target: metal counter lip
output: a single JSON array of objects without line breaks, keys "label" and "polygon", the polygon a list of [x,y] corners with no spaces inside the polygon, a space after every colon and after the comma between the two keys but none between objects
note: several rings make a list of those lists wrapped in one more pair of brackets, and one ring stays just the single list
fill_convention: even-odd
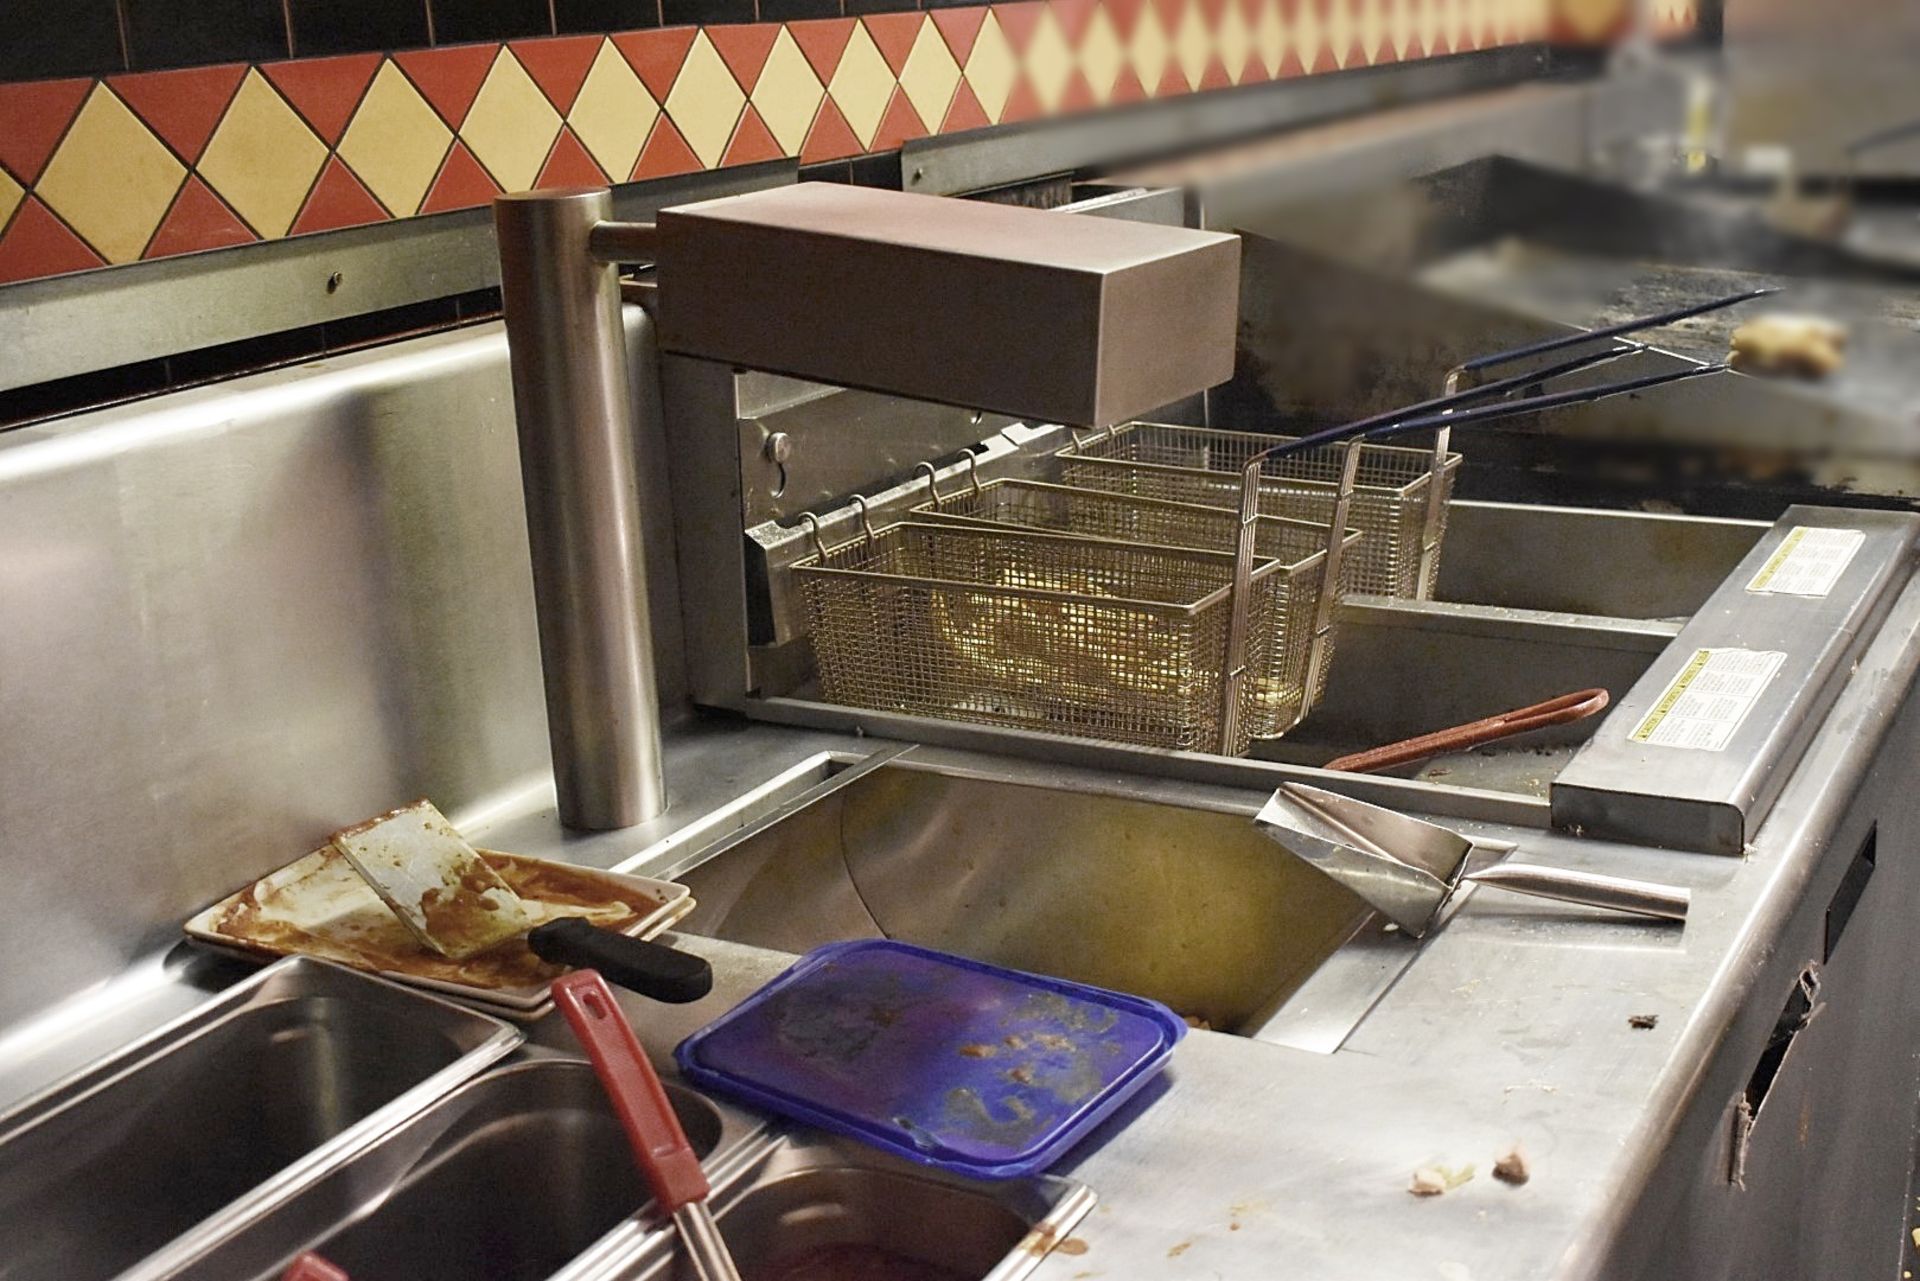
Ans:
[{"label": "metal counter lip", "polygon": [[[1729,855],[1742,854],[1841,690],[1852,666],[1912,571],[1920,516],[1892,511],[1830,509],[1795,505],[1787,510],[1696,613],[1552,784],[1550,807],[1555,827],[1602,837]],[[1785,658],[1722,753],[1636,744],[1630,737],[1697,651],[1724,647],[1785,652]],[[1825,597],[1753,594],[1749,585],[1797,527],[1858,529],[1865,540]]]}]

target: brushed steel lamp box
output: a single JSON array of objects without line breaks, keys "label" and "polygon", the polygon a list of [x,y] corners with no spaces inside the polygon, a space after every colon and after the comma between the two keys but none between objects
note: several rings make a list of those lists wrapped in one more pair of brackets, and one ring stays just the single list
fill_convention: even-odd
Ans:
[{"label": "brushed steel lamp box", "polygon": [[1137,417],[1232,376],[1239,293],[1239,239],[1225,234],[825,183],[808,183],[661,210],[658,216],[659,341],[669,351],[842,385],[1075,425],[1103,426]]}]

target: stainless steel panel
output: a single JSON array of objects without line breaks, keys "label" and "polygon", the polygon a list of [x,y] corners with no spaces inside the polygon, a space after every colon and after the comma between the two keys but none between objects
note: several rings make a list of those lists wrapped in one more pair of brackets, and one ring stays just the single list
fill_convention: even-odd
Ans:
[{"label": "stainless steel panel", "polygon": [[[424,794],[466,826],[551,783],[504,338],[497,324],[448,333],[0,435],[0,820],[11,892],[34,905],[0,933],[0,1024],[13,1023],[172,940],[186,915],[320,843],[333,829]],[[664,703],[684,698],[670,511],[657,497],[643,504],[657,561],[649,570]],[[635,388],[643,440],[662,430],[652,387]],[[649,345],[649,325],[636,307],[626,317],[635,356]],[[621,858],[646,843],[625,837]]]},{"label": "stainless steel panel", "polygon": [[[1904,513],[1790,507],[1627,694],[1551,787],[1555,826],[1615,839],[1741,856],[1845,682],[1889,605],[1911,577],[1920,517]],[[1629,737],[1699,650],[1718,647],[1784,653],[1785,659],[1720,751],[1651,745]],[[1747,586],[1796,526],[1861,530],[1865,540],[1826,596],[1755,594]]]},{"label": "stainless steel panel", "polygon": [[[491,287],[500,281],[491,218],[486,210],[470,210],[143,262],[0,287],[0,391]],[[615,216],[648,219],[662,206],[792,184],[798,164],[783,160],[625,187],[615,192]]]},{"label": "stainless steel panel", "polygon": [[84,1281],[169,1275],[232,1227],[337,1161],[358,1140],[415,1112],[519,1043],[519,1033],[494,1019],[320,962],[295,959],[279,963],[173,1025],[0,1118],[0,1255],[9,1281]]},{"label": "stainless steel panel", "polygon": [[794,953],[834,939],[883,936],[955,951],[1001,964],[1147,995],[1225,1030],[1261,1021],[1368,917],[1360,901],[1259,836],[1244,805],[1223,810],[1113,791],[1053,772],[1027,786],[1019,777],[920,767],[908,759],[846,778],[811,805],[731,841],[680,873],[700,904],[678,929]]},{"label": "stainless steel panel", "polygon": [[[487,1073],[385,1135],[272,1211],[249,1222],[178,1274],[199,1281],[272,1281],[303,1249],[314,1249],[351,1275],[404,1277],[412,1281],[541,1281],[590,1251],[611,1252],[644,1237],[650,1224],[633,1218],[651,1200],[618,1119],[590,1065],[572,1058],[538,1057]],[[761,1121],[669,1083],[668,1096],[694,1150],[707,1165],[757,1132]]]},{"label": "stainless steel panel", "polygon": [[1228,378],[1237,304],[1238,240],[1220,234],[822,183],[810,184],[666,210],[659,217],[662,346],[674,352],[822,381],[1046,420],[1103,425],[1134,416]]}]

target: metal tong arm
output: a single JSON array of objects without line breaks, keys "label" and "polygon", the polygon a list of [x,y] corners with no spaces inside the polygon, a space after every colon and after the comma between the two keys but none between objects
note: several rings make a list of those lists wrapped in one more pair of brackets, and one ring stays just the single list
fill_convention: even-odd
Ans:
[{"label": "metal tong arm", "polygon": [[1666,920],[1685,921],[1690,905],[1690,890],[1678,886],[1574,870],[1523,863],[1503,862],[1463,875],[1461,880],[1520,894]]},{"label": "metal tong arm", "polygon": [[1471,358],[1454,367],[1453,374],[1472,372],[1604,339],[1610,339],[1673,323],[1778,293],[1779,287],[1763,287],[1744,291],[1595,329],[1581,331]]}]

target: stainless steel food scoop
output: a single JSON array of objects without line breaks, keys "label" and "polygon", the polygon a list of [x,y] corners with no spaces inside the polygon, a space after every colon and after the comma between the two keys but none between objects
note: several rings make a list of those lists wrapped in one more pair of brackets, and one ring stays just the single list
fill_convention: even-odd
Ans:
[{"label": "stainless steel food scoop", "polygon": [[1301,784],[1283,783],[1254,820],[1273,840],[1358,895],[1413,937],[1421,938],[1436,924],[1450,898],[1469,882],[1529,895],[1668,920],[1685,920],[1691,895],[1683,887],[1504,860],[1515,846],[1505,842],[1478,842],[1446,828],[1338,794]]}]

